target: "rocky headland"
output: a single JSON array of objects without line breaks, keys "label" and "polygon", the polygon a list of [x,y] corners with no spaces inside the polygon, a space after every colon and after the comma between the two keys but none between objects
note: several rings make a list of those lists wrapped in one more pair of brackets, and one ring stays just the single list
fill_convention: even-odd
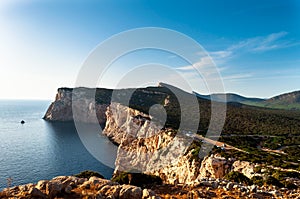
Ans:
[{"label": "rocky headland", "polygon": [[[4,190],[1,195],[6,194],[12,197],[20,197],[29,198],[33,197],[50,198],[56,197],[67,198],[181,198],[297,198],[300,194],[299,188],[300,182],[298,172],[293,169],[289,175],[279,173],[287,170],[269,165],[264,162],[253,161],[242,159],[233,154],[241,153],[245,156],[250,154],[246,151],[242,150],[224,143],[217,145],[213,139],[203,139],[199,136],[191,137],[189,129],[179,130],[178,124],[188,118],[187,124],[200,115],[203,122],[199,124],[199,129],[191,133],[198,134],[207,131],[209,123],[211,104],[209,100],[197,98],[197,109],[192,102],[195,96],[165,84],[161,84],[157,87],[113,90],[107,89],[71,88],[59,88],[55,101],[51,104],[46,113],[44,119],[52,122],[57,121],[61,122],[70,121],[89,123],[100,123],[103,127],[103,132],[114,144],[118,145],[118,153],[115,163],[116,167],[114,177],[121,175],[125,172],[139,172],[157,176],[163,181],[162,185],[153,184],[143,187],[121,184],[107,180],[93,177],[88,179],[66,176],[58,177],[48,181],[41,181],[36,184],[23,185]],[[200,150],[205,150],[205,145],[216,145],[205,157],[199,157]],[[239,106],[230,106],[234,114]],[[280,182],[272,176],[280,174]],[[166,117],[161,117],[162,110],[165,110]],[[184,106],[184,112],[180,112],[179,106]],[[183,100],[185,104],[179,103],[178,96]],[[237,121],[234,125],[241,126]],[[200,110],[196,114],[194,110]]]}]

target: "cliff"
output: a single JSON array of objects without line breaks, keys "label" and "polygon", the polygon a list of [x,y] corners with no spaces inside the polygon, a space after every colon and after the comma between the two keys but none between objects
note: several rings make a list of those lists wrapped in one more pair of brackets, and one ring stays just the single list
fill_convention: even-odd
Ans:
[{"label": "cliff", "polygon": [[[118,146],[118,152],[115,164],[116,165],[115,174],[123,171],[140,172],[157,175],[161,177],[165,183],[174,184],[187,184],[194,185],[203,181],[203,179],[220,179],[225,177],[229,173],[235,171],[243,174],[250,179],[256,176],[263,178],[270,174],[265,174],[255,173],[256,167],[261,166],[247,161],[239,161],[238,157],[232,158],[226,158],[220,156],[221,152],[213,153],[203,158],[198,157],[200,147],[208,140],[194,139],[188,129],[179,130],[179,124],[184,123],[187,128],[201,115],[201,123],[199,123],[199,132],[205,132],[209,123],[210,113],[210,102],[198,98],[197,106],[191,106],[193,103],[192,95],[181,90],[161,83],[160,87],[153,87],[133,89],[122,89],[118,90],[100,89],[77,88],[73,89],[64,88],[58,89],[58,93],[55,100],[50,106],[44,118],[50,121],[71,121],[75,119],[80,122],[97,123],[104,124],[103,134],[107,136],[110,140]],[[284,121],[293,122],[291,119],[282,117],[277,113],[255,110],[253,108],[237,107],[228,105],[230,118],[235,113],[233,122],[229,123],[231,118],[227,119],[229,121],[225,129],[230,128],[238,132],[244,132],[238,128],[254,127],[257,131],[262,126],[263,128],[267,127],[272,133],[272,128],[269,128],[267,121],[253,119],[252,112],[255,111],[255,115],[260,114],[267,118],[272,118],[273,128],[276,128],[279,123],[273,121]],[[237,152],[243,152],[242,156],[249,154],[229,145],[226,149],[231,150],[230,154],[237,154]],[[184,102],[179,103],[179,97]],[[287,179],[281,178],[281,183]],[[74,111],[81,114],[74,114]],[[261,179],[261,183],[266,179]],[[258,121],[259,125],[255,125]]]},{"label": "cliff", "polygon": [[236,161],[232,159],[228,160],[217,155],[208,156],[203,159],[193,158],[192,152],[189,148],[191,143],[189,137],[182,135],[176,137],[177,131],[173,129],[163,128],[158,124],[152,122],[152,116],[131,108],[125,106],[118,103],[111,103],[108,107],[106,113],[107,120],[103,134],[109,137],[111,141],[119,145],[117,157],[115,164],[116,166],[115,172],[124,171],[137,170],[146,173],[154,174],[161,177],[167,183],[173,184],[177,183],[184,184],[193,184],[203,178],[222,178],[231,171],[238,171],[250,178],[253,177],[253,172],[255,165],[245,161]]},{"label": "cliff", "polygon": [[[108,89],[97,89],[96,92],[92,89],[84,88],[77,88],[73,89],[69,88],[59,88],[56,95],[54,103],[52,102],[45,114],[44,119],[50,121],[73,121],[75,116],[77,121],[81,122],[90,123],[96,123],[105,124],[106,120],[105,111],[110,102],[110,96],[112,91]],[[101,93],[101,97],[95,101],[95,97],[87,97],[93,92],[98,95]],[[73,110],[77,113],[81,113],[74,115]]]}]

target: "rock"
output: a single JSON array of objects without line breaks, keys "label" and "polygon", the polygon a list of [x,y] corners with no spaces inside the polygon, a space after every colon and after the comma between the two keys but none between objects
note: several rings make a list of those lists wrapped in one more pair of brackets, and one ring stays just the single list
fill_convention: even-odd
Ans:
[{"label": "rock", "polygon": [[89,178],[89,182],[95,185],[96,184],[100,183],[103,179],[102,178],[98,178],[98,177],[93,176]]},{"label": "rock", "polygon": [[86,189],[90,189],[91,187],[91,185],[89,181],[85,181],[81,186],[80,184],[80,188]]},{"label": "rock", "polygon": [[240,186],[241,185],[235,184],[234,183],[233,189],[238,189]]},{"label": "rock", "polygon": [[[104,124],[106,120],[105,112],[107,107],[110,104],[109,99],[102,99],[103,103],[95,103],[94,97],[88,97],[88,93],[94,92],[96,90],[85,88],[76,88],[72,89],[68,88],[59,88],[57,92],[55,101],[50,105],[44,117],[42,117],[46,120],[53,121],[72,121],[74,120],[73,116],[75,116],[76,121],[88,123],[97,123]],[[110,95],[111,91],[107,89],[100,89],[104,95]],[[76,111],[82,113],[80,114],[73,115],[72,107]]]},{"label": "rock", "polygon": [[193,191],[189,191],[187,194],[187,198],[190,199],[196,199],[204,197],[203,196],[203,194],[202,196],[198,190],[191,190]]},{"label": "rock", "polygon": [[250,192],[254,192],[253,193],[257,192],[257,186],[256,185],[253,185],[249,186],[249,188]]},{"label": "rock", "polygon": [[109,198],[107,197],[114,198],[119,198],[119,194],[121,189],[121,186],[119,185],[112,186],[110,185],[106,185],[102,187],[97,193],[97,194],[101,194],[104,198]]},{"label": "rock", "polygon": [[212,186],[212,183],[208,181],[205,181],[201,182],[202,187],[203,186],[210,187]]},{"label": "rock", "polygon": [[20,191],[27,192],[31,189],[29,188],[35,187],[35,185],[31,183],[28,184],[19,186]]},{"label": "rock", "polygon": [[50,198],[53,197],[57,196],[60,192],[61,193],[63,186],[61,182],[61,181],[55,179],[50,181],[49,181],[46,186],[46,194],[50,196]]},{"label": "rock", "polygon": [[273,190],[268,193],[271,194],[277,197],[281,197],[283,195],[277,190]]},{"label": "rock", "polygon": [[101,194],[97,194],[95,197],[95,199],[105,199]]},{"label": "rock", "polygon": [[228,171],[229,165],[232,163],[225,159],[225,158],[215,155],[213,156],[205,157],[202,162],[201,164],[200,173],[200,177],[221,178],[223,178]]},{"label": "rock", "polygon": [[109,180],[98,178],[91,178],[87,181],[85,178],[84,184],[83,182],[78,189],[73,189],[72,186],[76,186],[75,183],[79,181],[79,178],[74,177],[70,176],[60,176],[48,181],[44,180],[39,181],[36,185],[32,184],[21,185],[10,188],[4,189],[0,194],[0,198],[3,198],[3,196],[9,196],[9,198],[43,198],[47,199],[58,198],[89,198],[104,199],[108,198],[115,199],[125,199],[129,198],[136,199],[160,199],[152,190],[148,189],[143,190],[139,187],[131,185],[120,185],[117,183]]},{"label": "rock", "polygon": [[34,187],[32,188],[28,191],[28,193],[31,197],[42,198],[46,198],[46,195],[38,189]]},{"label": "rock", "polygon": [[68,185],[64,188],[65,193],[70,194],[72,190],[72,186]]},{"label": "rock", "polygon": [[250,179],[254,176],[255,176],[255,174],[254,169],[256,165],[252,163],[245,161],[240,161],[239,160],[235,161],[232,165],[232,170],[235,171],[239,172],[243,174]]},{"label": "rock", "polygon": [[234,185],[234,183],[230,182],[226,185],[226,189],[228,190],[232,190]]},{"label": "rock", "polygon": [[48,180],[40,180],[35,187],[40,190],[46,190],[46,186],[48,182]]},{"label": "rock", "polygon": [[248,196],[251,198],[259,199],[263,199],[265,198],[261,195],[256,193],[252,193]]},{"label": "rock", "polygon": [[64,181],[70,178],[68,177],[70,176],[59,176],[55,177],[51,180],[63,182]]},{"label": "rock", "polygon": [[86,181],[88,180],[85,178],[78,178],[75,182],[75,183],[77,186],[82,184]]},{"label": "rock", "polygon": [[142,189],[139,187],[137,187],[129,185],[123,185],[121,190],[120,191],[119,195],[120,199],[129,199],[127,198],[134,199],[141,199],[142,197]]},{"label": "rock", "polygon": [[219,183],[215,181],[213,182],[212,183],[212,188],[214,188],[214,189],[218,188],[219,184]]},{"label": "rock", "polygon": [[143,189],[142,194],[142,199],[151,199],[151,198],[156,196],[155,192],[149,189]]}]

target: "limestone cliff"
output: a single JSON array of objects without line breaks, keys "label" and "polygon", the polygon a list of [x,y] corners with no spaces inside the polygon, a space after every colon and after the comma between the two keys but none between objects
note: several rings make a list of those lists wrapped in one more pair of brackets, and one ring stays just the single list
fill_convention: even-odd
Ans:
[{"label": "limestone cliff", "polygon": [[[73,121],[75,116],[76,121],[88,123],[99,123],[101,124],[105,123],[106,119],[105,113],[106,109],[109,104],[109,100],[107,99],[95,101],[96,98],[86,97],[88,92],[93,92],[93,89],[83,88],[77,88],[73,89],[69,88],[59,88],[54,102],[52,102],[47,111],[44,117],[45,120],[52,121]],[[109,94],[110,90],[105,89],[101,89],[101,91]],[[73,110],[80,114],[74,115]],[[102,96],[107,98],[105,95]]]},{"label": "limestone cliff", "polygon": [[154,174],[161,177],[166,183],[177,184],[175,183],[192,184],[204,178],[223,178],[229,172],[234,170],[243,173],[247,176],[252,177],[250,174],[253,170],[254,166],[247,162],[242,162],[231,159],[228,160],[217,155],[206,156],[203,160],[197,158],[193,158],[192,151],[187,149],[191,143],[188,136],[178,135],[177,131],[173,129],[164,128],[159,124],[152,122],[153,117],[142,112],[117,103],[111,103],[106,112],[107,121],[103,134],[109,137],[115,143],[119,145],[117,158],[115,163],[116,167],[115,172],[122,171],[128,171],[137,170],[142,172]]}]

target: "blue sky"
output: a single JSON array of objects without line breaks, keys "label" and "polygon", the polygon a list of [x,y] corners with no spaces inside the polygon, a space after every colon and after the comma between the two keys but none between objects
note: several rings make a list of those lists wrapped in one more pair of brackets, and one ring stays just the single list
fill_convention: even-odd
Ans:
[{"label": "blue sky", "polygon": [[[13,0],[2,0],[0,4],[0,85],[1,91],[0,98],[19,99],[53,99],[58,87],[66,86],[73,87],[78,73],[84,61],[92,50],[99,44],[113,35],[133,28],[152,27],[159,27],[171,29],[182,33],[196,40],[211,56],[219,69],[222,76],[226,92],[233,92],[247,96],[264,97],[270,97],[278,94],[300,89],[300,1],[284,0],[257,1],[253,0],[237,1],[233,0],[221,1],[143,1],[90,1],[65,0],[61,1]],[[101,86],[113,87],[117,80],[134,66],[155,61],[176,68],[185,68],[187,63],[169,54],[149,50],[119,59],[108,73]],[[205,93],[209,92],[199,82],[198,92]]]}]

